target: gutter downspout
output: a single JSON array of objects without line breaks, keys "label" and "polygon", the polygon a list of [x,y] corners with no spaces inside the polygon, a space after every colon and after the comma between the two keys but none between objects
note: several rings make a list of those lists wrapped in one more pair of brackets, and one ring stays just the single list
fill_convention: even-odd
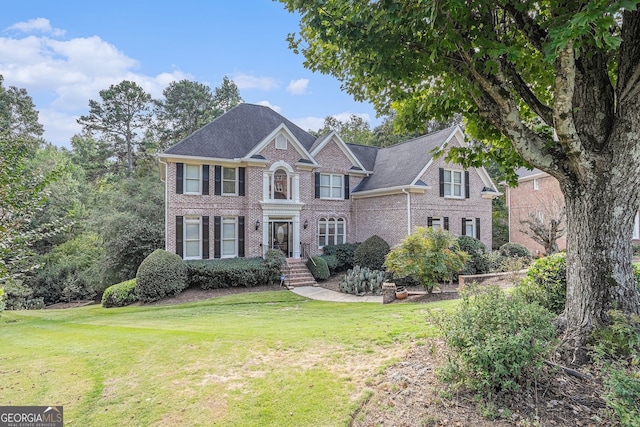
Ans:
[{"label": "gutter downspout", "polygon": [[168,249],[168,186],[166,180],[168,169],[168,164],[160,159],[158,160],[160,164],[164,165],[165,173],[164,172],[165,179],[163,180],[165,185],[165,207],[164,211],[165,221],[165,251],[169,250]]},{"label": "gutter downspout", "polygon": [[409,192],[404,188],[402,188],[402,192],[406,194],[407,196],[407,235],[411,234],[411,197]]}]

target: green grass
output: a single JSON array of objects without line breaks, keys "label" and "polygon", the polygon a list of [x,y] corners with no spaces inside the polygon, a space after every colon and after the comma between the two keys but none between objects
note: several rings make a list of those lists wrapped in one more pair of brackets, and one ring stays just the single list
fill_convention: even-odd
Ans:
[{"label": "green grass", "polygon": [[[401,355],[410,343],[433,334],[425,322],[426,306],[409,304],[347,304],[310,301],[288,292],[246,294],[175,306],[134,307],[105,309],[95,306],[65,310],[6,312],[0,318],[0,405],[64,405],[65,425],[92,426],[189,425],[260,426],[327,426],[346,425],[358,402],[366,393],[365,381]],[[456,302],[446,301],[428,306],[449,309]]]}]

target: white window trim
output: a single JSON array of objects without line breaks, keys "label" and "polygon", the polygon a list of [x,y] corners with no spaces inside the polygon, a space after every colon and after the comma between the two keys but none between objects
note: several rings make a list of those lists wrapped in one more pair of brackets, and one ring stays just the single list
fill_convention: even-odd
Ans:
[{"label": "white window trim", "polygon": [[[329,200],[344,200],[344,175],[339,174],[321,173],[320,176],[320,199]],[[333,189],[338,187],[333,185],[333,177],[340,177],[340,187],[339,185],[340,193],[340,197],[334,197],[331,196],[327,197],[322,197],[322,188],[328,188],[330,196],[333,192]],[[322,185],[322,176],[329,176],[329,185]]]},{"label": "white window trim", "polygon": [[[200,195],[202,192],[202,166],[200,165],[184,164],[183,181],[183,194],[196,195]],[[187,178],[187,169],[190,168],[197,167],[198,169],[198,175],[197,179],[198,185],[198,190],[194,192],[187,191],[187,182],[196,180],[196,178]]]},{"label": "white window trim", "polygon": [[[451,172],[451,181],[446,181],[443,175],[444,191],[444,198],[465,199],[465,176],[464,171],[457,170],[451,169],[444,169],[445,173],[444,175],[446,176],[446,172]],[[460,184],[455,184],[453,181],[454,172],[456,174],[460,174]],[[454,186],[458,185],[460,186],[460,196],[455,196]],[[446,184],[450,184],[451,194],[447,194],[446,189]]]},{"label": "white window trim", "polygon": [[[184,217],[183,228],[183,252],[185,260],[197,260],[202,259],[202,217]],[[192,241],[196,241],[196,239],[187,239],[187,234],[186,230],[188,224],[198,224],[198,236],[197,240],[198,244],[198,254],[191,256],[187,256],[187,243]]]},{"label": "white window trim", "polygon": [[[329,240],[329,224],[333,222],[335,231],[334,235],[336,238],[335,244],[341,244],[346,243],[346,237],[347,233],[346,226],[346,222],[344,218],[326,217],[321,217],[318,221],[318,236],[317,240],[319,249],[323,248],[326,245],[320,245],[320,237],[325,235],[325,240],[329,246],[330,245]],[[338,223],[341,223],[343,226],[343,232],[341,241],[337,241],[337,237],[340,236],[337,232],[338,230]],[[323,230],[324,227],[324,232],[322,232]]]},{"label": "white window trim", "polygon": [[[464,235],[476,238],[476,222],[475,218],[465,218],[465,233]],[[472,229],[472,230],[471,234],[467,233],[467,225],[470,224]]]},{"label": "white window trim", "polygon": [[539,179],[535,178],[533,181],[533,188],[535,191],[539,190]]},{"label": "white window trim", "polygon": [[[234,258],[238,256],[238,222],[237,217],[222,217],[221,221],[220,232],[220,258]],[[225,239],[224,234],[224,224],[234,224],[234,235],[233,239]],[[234,254],[224,254],[224,241],[234,241]]]},{"label": "white window trim", "polygon": [[[238,188],[239,184],[238,175],[238,168],[232,167],[228,167],[222,166],[221,169],[221,192],[220,190],[221,195],[226,196],[237,196],[238,194]],[[225,180],[224,176],[227,169],[231,169],[234,170],[235,174],[234,181],[234,192],[232,193],[226,193],[224,190],[224,185],[225,181],[228,182],[232,181],[230,180]]]},{"label": "white window trim", "polygon": [[270,179],[271,183],[271,193],[268,197],[272,200],[280,200],[275,198],[276,188],[276,184],[275,177],[278,170],[284,171],[286,176],[287,192],[287,198],[281,200],[293,200],[293,177],[291,173],[286,169],[282,167],[278,167],[280,168],[275,169],[271,175]]},{"label": "white window trim", "polygon": [[288,142],[287,137],[281,134],[275,137],[275,148],[281,150],[286,150]]}]

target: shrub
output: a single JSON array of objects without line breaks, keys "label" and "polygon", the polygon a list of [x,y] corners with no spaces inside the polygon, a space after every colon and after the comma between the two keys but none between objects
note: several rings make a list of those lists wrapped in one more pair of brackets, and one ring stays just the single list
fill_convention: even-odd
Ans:
[{"label": "shrub", "polygon": [[321,255],[320,257],[325,260],[329,269],[330,273],[331,274],[335,274],[338,268],[339,263],[336,257],[332,255]]},{"label": "shrub", "polygon": [[283,268],[286,263],[286,258],[283,252],[279,250],[270,249],[265,253],[263,267],[266,271],[266,283],[271,284],[278,283],[282,274]]},{"label": "shrub", "polygon": [[487,395],[519,388],[527,377],[539,375],[545,359],[555,344],[555,328],[552,323],[553,314],[539,305],[529,304],[518,298],[507,297],[498,287],[491,286],[480,292],[477,288],[461,293],[462,301],[454,314],[443,315],[438,319],[446,343],[451,351],[445,368],[439,373],[442,379],[455,385],[466,385],[470,390]]},{"label": "shrub", "polygon": [[637,287],[637,288],[640,293],[640,263],[638,263],[633,265],[634,273],[636,279]]},{"label": "shrub", "polygon": [[514,289],[514,294],[519,296],[529,303],[537,303],[556,314],[560,314],[564,309],[566,298],[566,261],[564,253],[558,253],[537,260],[531,265],[526,276]]},{"label": "shrub", "polygon": [[327,264],[325,260],[318,256],[309,258],[306,264],[309,270],[313,276],[316,280],[323,280],[327,279],[330,275],[329,269]]},{"label": "shrub", "polygon": [[42,297],[35,297],[33,291],[30,287],[26,286],[19,280],[8,280],[3,284],[4,288],[4,299],[5,309],[9,310],[40,309],[45,307],[44,301]]},{"label": "shrub", "polygon": [[184,290],[188,285],[187,278],[187,268],[180,256],[160,249],[157,249],[144,259],[137,270],[135,291],[136,297],[141,301],[146,303],[156,301],[168,296],[173,296],[178,294]]},{"label": "shrub", "polygon": [[104,292],[102,298],[101,305],[106,308],[127,306],[137,301],[135,293],[136,279],[131,279],[131,280],[110,286]]},{"label": "shrub", "polygon": [[358,247],[354,252],[354,265],[368,268],[372,270],[382,270],[386,255],[390,252],[390,245],[383,239],[377,235],[373,235],[367,239],[361,244]]},{"label": "shrub", "polygon": [[327,245],[323,247],[323,255],[331,255],[335,256],[338,262],[337,271],[344,271],[353,267],[354,265],[354,254],[360,243],[343,243],[345,244],[331,245]]},{"label": "shrub", "polygon": [[238,287],[253,287],[273,283],[279,281],[281,270],[276,270],[276,265],[281,265],[278,260],[279,258],[277,254],[269,254],[268,260],[260,258],[238,258],[209,260],[187,261],[188,279],[189,285],[198,286],[203,289],[216,289]]},{"label": "shrub", "polygon": [[502,255],[506,257],[516,257],[527,258],[531,259],[531,255],[529,251],[526,247],[519,243],[509,242],[501,246],[499,250]]},{"label": "shrub", "polygon": [[467,253],[469,257],[465,264],[463,269],[459,274],[484,274],[491,271],[492,267],[490,258],[486,256],[487,252],[486,246],[479,240],[471,236],[461,236],[457,238],[459,249]]},{"label": "shrub", "polygon": [[365,267],[354,266],[354,269],[348,271],[344,276],[339,286],[339,287],[342,292],[358,295],[372,294],[377,295],[381,294],[382,290],[382,285],[384,281],[384,272],[376,270],[371,270]]},{"label": "shrub", "polygon": [[4,296],[4,288],[0,287],[0,316],[3,311],[4,311],[5,307]]}]

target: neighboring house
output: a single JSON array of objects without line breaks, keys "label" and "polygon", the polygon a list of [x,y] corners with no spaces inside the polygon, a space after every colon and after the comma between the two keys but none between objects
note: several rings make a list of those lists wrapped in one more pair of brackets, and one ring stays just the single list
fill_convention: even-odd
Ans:
[{"label": "neighboring house", "polygon": [[491,247],[491,200],[499,194],[484,168],[464,170],[459,166],[446,163],[443,158],[434,159],[432,150],[446,145],[466,145],[464,134],[457,126],[387,148],[348,144],[335,131],[316,138],[273,110],[260,105],[240,104],[161,154],[161,174],[166,190],[166,249],[188,259],[239,257],[260,257],[270,248],[280,249],[289,257],[297,258],[320,254],[324,245],[363,241],[376,233],[391,245],[396,244],[416,226],[429,226],[447,229],[455,235],[473,235]]},{"label": "neighboring house", "polygon": [[[516,172],[519,178],[517,187],[507,189],[507,205],[509,213],[509,241],[519,243],[525,246],[535,255],[544,255],[544,248],[533,240],[527,234],[522,231],[523,227],[521,221],[527,219],[532,213],[547,222],[551,217],[556,216],[558,212],[564,205],[564,198],[557,179],[538,169],[529,170],[525,168],[520,168]],[[640,225],[638,213],[636,215],[632,239],[634,244],[640,244]],[[566,250],[566,234],[557,240],[559,250]]]}]

